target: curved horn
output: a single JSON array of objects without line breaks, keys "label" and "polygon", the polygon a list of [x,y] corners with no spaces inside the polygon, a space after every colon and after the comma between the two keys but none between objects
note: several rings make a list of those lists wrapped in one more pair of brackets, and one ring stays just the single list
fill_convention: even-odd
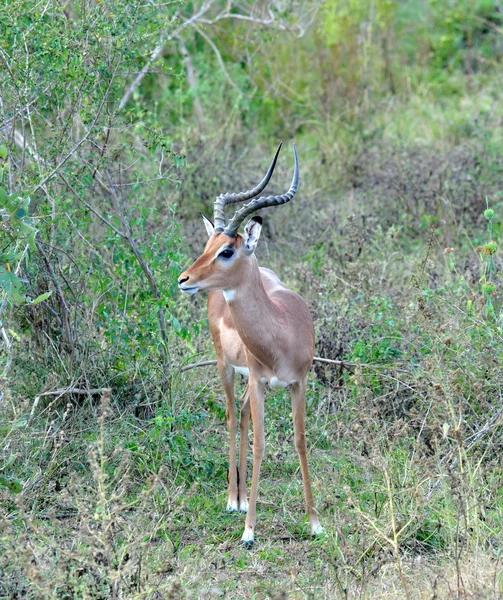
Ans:
[{"label": "curved horn", "polygon": [[245,192],[237,193],[232,193],[222,194],[217,197],[214,206],[214,223],[216,232],[220,232],[224,231],[225,225],[225,217],[224,210],[226,205],[229,204],[245,201],[250,199],[261,193],[268,183],[273,173],[282,144],[280,143],[272,161],[266,174],[262,181],[255,187]]},{"label": "curved horn", "polygon": [[257,210],[268,207],[280,205],[290,201],[297,190],[299,177],[299,170],[298,157],[295,144],[293,146],[295,164],[292,182],[289,190],[285,194],[258,198],[251,201],[235,213],[231,221],[224,229],[225,234],[232,237],[235,237],[240,225],[245,218]]}]

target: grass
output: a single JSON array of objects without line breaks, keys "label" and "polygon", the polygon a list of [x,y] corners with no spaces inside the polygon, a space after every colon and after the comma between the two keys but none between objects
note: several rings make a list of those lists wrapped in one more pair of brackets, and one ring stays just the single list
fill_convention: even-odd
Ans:
[{"label": "grass", "polygon": [[[271,393],[266,400],[266,453],[260,485],[256,545],[249,551],[239,544],[245,517],[225,512],[228,441],[221,387],[212,367],[177,376],[166,389],[152,391],[147,370],[135,372],[140,401],[117,383],[112,394],[43,399],[30,420],[34,393],[59,385],[58,373],[31,370],[31,380],[21,380],[32,358],[32,344],[23,337],[17,344],[19,362],[5,388],[0,444],[0,598],[163,598],[422,599],[447,598],[492,600],[503,597],[502,545],[503,503],[501,406],[502,356],[501,257],[496,251],[490,273],[495,286],[488,295],[483,288],[488,256],[474,247],[487,243],[486,196],[494,209],[493,240],[501,240],[501,161],[494,153],[502,135],[491,117],[501,103],[491,82],[480,93],[470,90],[441,102],[428,92],[401,100],[369,122],[368,131],[382,131],[351,142],[349,131],[333,142],[329,123],[325,135],[313,142],[340,169],[329,179],[318,170],[316,157],[307,160],[303,201],[290,205],[289,222],[278,212],[269,213],[258,257],[308,300],[316,320],[318,354],[348,361],[347,369],[315,366],[309,382],[307,424],[310,466],[317,506],[326,534],[312,541],[306,520],[299,467],[294,447],[288,394]],[[205,327],[188,342],[178,338],[172,349],[175,364],[196,353],[213,356]],[[204,299],[196,297],[182,308],[198,322],[204,312]],[[200,226],[184,222],[195,257],[204,238],[189,234]],[[340,158],[340,147],[352,150]],[[78,367],[86,371],[88,356]]]},{"label": "grass", "polygon": [[[326,388],[312,384],[308,399],[309,419],[310,465],[319,511],[327,532],[323,539],[312,541],[304,515],[300,474],[292,440],[288,400],[283,392],[270,397],[267,407],[267,455],[261,481],[257,543],[250,552],[239,545],[244,516],[226,513],[225,450],[228,439],[219,410],[208,410],[203,418],[189,421],[193,446],[188,465],[170,465],[170,443],[163,444],[159,461],[151,459],[160,449],[151,421],[137,420],[125,406],[106,405],[62,406],[59,411],[67,411],[66,426],[57,430],[53,425],[64,420],[57,408],[41,430],[41,418],[26,429],[17,428],[11,435],[11,443],[25,459],[16,461],[16,471],[26,487],[23,495],[6,499],[3,527],[2,596],[21,597],[30,589],[33,597],[112,597],[149,598],[161,597],[300,598],[426,598],[436,597],[495,598],[501,593],[498,532],[503,518],[501,500],[496,493],[497,472],[489,482],[482,457],[466,457],[462,471],[447,473],[436,458],[421,455],[404,422],[384,423],[372,414],[381,398],[375,397],[368,416],[346,389],[340,391],[344,409],[329,402]],[[199,379],[193,373],[181,385],[191,387]],[[214,471],[205,476],[201,471],[208,460]],[[201,409],[189,398],[189,412]],[[399,556],[394,553],[393,535],[397,541]],[[479,488],[483,479],[488,489]]]}]

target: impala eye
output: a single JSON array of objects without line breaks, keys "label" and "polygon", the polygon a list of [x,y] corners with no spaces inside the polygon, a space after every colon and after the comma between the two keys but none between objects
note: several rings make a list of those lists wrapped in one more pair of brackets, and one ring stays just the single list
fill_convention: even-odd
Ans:
[{"label": "impala eye", "polygon": [[222,258],[227,259],[231,258],[234,254],[234,252],[231,248],[227,248],[221,252],[218,256]]}]

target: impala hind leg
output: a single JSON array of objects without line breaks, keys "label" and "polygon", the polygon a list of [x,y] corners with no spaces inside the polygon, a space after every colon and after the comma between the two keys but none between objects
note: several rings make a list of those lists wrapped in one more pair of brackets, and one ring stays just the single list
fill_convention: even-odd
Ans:
[{"label": "impala hind leg", "polygon": [[227,511],[238,511],[238,479],[237,474],[236,451],[237,412],[234,389],[234,368],[229,364],[219,364],[218,368],[223,385],[226,398],[226,415],[229,432],[229,438],[230,450],[229,455],[228,492]]},{"label": "impala hind leg", "polygon": [[248,513],[247,486],[247,463],[248,439],[250,416],[250,398],[249,387],[248,385],[241,399],[240,430],[239,468],[239,511],[243,513]]},{"label": "impala hind leg", "polygon": [[301,382],[293,384],[291,391],[292,410],[294,427],[294,438],[295,446],[299,456],[303,481],[306,509],[310,522],[312,536],[322,533],[323,529],[320,523],[315,509],[308,468],[305,429],[306,395],[306,386],[307,380],[305,379]]},{"label": "impala hind leg", "polygon": [[253,425],[253,461],[252,480],[248,510],[245,522],[245,527],[241,542],[247,545],[253,544],[254,540],[254,533],[256,522],[256,505],[261,464],[263,458],[265,445],[264,424],[264,384],[250,377],[249,381],[250,403],[251,414]]}]

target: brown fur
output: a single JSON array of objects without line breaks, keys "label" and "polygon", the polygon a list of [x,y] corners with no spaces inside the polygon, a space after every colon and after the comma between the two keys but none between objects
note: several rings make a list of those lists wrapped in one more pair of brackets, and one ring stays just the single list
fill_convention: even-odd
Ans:
[{"label": "brown fur", "polygon": [[[313,500],[307,465],[304,418],[307,374],[314,356],[314,327],[307,305],[301,297],[284,285],[273,271],[259,267],[253,250],[260,234],[260,223],[252,220],[246,227],[246,239],[240,233],[234,239],[223,233],[215,233],[209,238],[203,253],[180,277],[179,284],[191,291],[208,291],[208,317],[219,369],[227,400],[227,418],[229,427],[231,448],[229,476],[229,495],[228,508],[234,510],[239,499],[241,510],[246,510],[246,452],[250,411],[253,420],[254,434],[253,448],[254,460],[250,500],[243,541],[252,542],[256,518],[256,503],[260,467],[264,451],[264,387],[266,383],[291,387],[292,405],[295,434],[295,445],[300,457],[307,511],[309,515],[313,533],[318,532],[320,527]],[[239,495],[236,471],[235,445],[237,421],[234,393],[234,367],[249,368],[248,386],[242,401],[241,422]],[[215,256],[224,247],[232,247],[234,255],[231,260]]]}]

